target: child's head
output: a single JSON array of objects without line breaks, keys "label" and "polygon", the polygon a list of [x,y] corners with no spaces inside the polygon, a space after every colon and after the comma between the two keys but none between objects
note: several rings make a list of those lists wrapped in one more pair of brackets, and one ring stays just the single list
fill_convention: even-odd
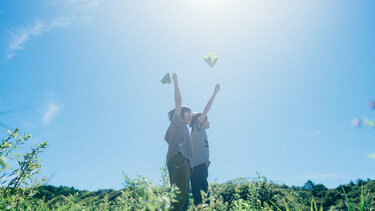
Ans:
[{"label": "child's head", "polygon": [[[185,106],[181,106],[181,116],[185,121],[186,124],[189,125],[191,121],[191,109],[189,107]],[[171,110],[168,114],[168,115],[170,122],[175,111],[175,108]]]},{"label": "child's head", "polygon": [[[192,119],[190,125],[190,127],[194,127],[193,126],[197,121],[199,121],[200,117],[201,117],[202,113],[198,113],[196,112],[192,114]],[[206,116],[203,122],[203,127],[204,125],[205,129],[208,129],[209,127],[209,123],[207,115]]]}]

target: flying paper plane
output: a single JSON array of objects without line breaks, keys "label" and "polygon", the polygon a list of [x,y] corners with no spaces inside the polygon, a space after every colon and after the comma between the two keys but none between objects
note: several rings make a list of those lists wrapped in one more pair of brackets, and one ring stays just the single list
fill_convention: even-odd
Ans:
[{"label": "flying paper plane", "polygon": [[168,73],[161,79],[161,83],[165,84],[168,83],[168,84],[172,83],[171,76],[171,75],[172,74]]},{"label": "flying paper plane", "polygon": [[211,67],[213,67],[217,61],[218,60],[218,56],[216,56],[214,52],[209,52],[204,56],[202,56],[203,60],[206,61],[207,64]]}]

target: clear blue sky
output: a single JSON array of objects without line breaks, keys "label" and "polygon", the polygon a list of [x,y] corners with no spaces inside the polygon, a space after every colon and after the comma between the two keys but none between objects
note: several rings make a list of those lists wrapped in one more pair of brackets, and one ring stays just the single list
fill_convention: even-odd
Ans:
[{"label": "clear blue sky", "polygon": [[[0,122],[33,134],[33,144],[48,140],[50,145],[42,155],[42,175],[50,178],[49,184],[72,186],[83,189],[121,188],[122,172],[134,177],[136,171],[158,182],[167,151],[167,145],[163,138],[168,125],[167,112],[174,106],[172,85],[161,85],[160,80],[166,72],[178,72],[183,102],[195,111],[202,111],[216,83],[212,70],[201,58],[208,50],[220,55],[215,67],[222,88],[208,114],[212,127],[207,131],[210,145],[211,166],[209,180],[222,182],[239,177],[255,177],[257,172],[272,180],[289,185],[303,185],[308,179],[332,187],[360,178],[375,178],[375,160],[368,156],[375,152],[374,130],[366,126],[355,128],[350,125],[354,117],[375,119],[374,112],[365,106],[367,102],[375,98],[374,86],[375,76],[375,1],[284,1],[221,0],[97,1],[82,0],[52,1],[23,1],[5,0],[0,3],[0,111],[17,110],[13,113],[0,116]],[[3,138],[8,131],[0,127],[0,134]]]}]

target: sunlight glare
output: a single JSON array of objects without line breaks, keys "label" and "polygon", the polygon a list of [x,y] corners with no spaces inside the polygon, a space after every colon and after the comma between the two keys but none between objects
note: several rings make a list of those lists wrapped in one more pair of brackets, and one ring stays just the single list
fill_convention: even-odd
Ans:
[{"label": "sunlight glare", "polygon": [[193,6],[194,9],[198,9],[198,10],[202,9],[206,11],[208,13],[212,13],[219,10],[230,7],[235,2],[233,2],[226,0],[193,0],[188,2]]}]

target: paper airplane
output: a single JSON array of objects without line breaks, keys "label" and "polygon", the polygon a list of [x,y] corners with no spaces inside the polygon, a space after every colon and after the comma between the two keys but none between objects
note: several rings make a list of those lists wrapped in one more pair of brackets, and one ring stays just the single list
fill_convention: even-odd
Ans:
[{"label": "paper airplane", "polygon": [[165,84],[168,83],[168,84],[172,83],[171,76],[171,75],[172,74],[168,73],[161,79],[161,83]]},{"label": "paper airplane", "polygon": [[216,56],[214,52],[209,52],[204,56],[202,56],[203,60],[206,61],[207,64],[211,67],[213,67],[217,61],[218,60],[218,56]]}]

